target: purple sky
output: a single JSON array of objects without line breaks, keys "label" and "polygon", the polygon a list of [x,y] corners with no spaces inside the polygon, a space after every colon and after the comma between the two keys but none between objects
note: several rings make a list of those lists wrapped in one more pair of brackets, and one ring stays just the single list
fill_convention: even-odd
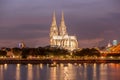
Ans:
[{"label": "purple sky", "polygon": [[119,37],[120,31],[120,0],[0,0],[0,47],[4,46],[5,47],[13,47],[18,46],[18,42],[24,41],[27,46],[29,47],[33,47],[44,46],[49,45],[49,31],[52,19],[52,16],[54,9],[56,12],[57,23],[59,27],[59,25],[61,17],[61,13],[62,9],[64,11],[65,19],[66,24],[68,33],[71,35],[76,35],[78,39],[79,43],[79,47],[88,47],[101,46],[106,45],[109,41],[109,39],[112,43],[112,40],[117,39],[119,43],[120,39],[120,35]]}]

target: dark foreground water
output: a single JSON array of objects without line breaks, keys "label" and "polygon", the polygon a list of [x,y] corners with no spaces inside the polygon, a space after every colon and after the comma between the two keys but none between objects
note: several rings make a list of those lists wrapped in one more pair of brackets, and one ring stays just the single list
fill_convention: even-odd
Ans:
[{"label": "dark foreground water", "polygon": [[118,63],[106,63],[98,64],[94,63],[92,64],[88,63],[84,63],[82,64],[60,64],[56,66],[58,67],[49,67],[49,64],[29,64],[25,65],[21,64],[0,64],[0,80],[120,80],[120,64]]}]

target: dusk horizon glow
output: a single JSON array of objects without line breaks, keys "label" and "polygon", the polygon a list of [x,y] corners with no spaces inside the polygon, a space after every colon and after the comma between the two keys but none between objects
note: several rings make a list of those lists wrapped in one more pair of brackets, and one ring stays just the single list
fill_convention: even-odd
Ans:
[{"label": "dusk horizon glow", "polygon": [[112,44],[112,40],[118,40],[119,43],[120,41],[120,36],[119,38],[120,30],[120,1],[118,0],[69,0],[61,0],[59,1],[53,0],[7,0],[0,0],[0,47],[14,47],[18,46],[18,43],[22,41],[26,44],[27,47],[34,47],[45,46],[49,45],[49,36],[50,28],[52,20],[52,15],[55,10],[56,14],[57,26],[59,27],[61,16],[61,12],[64,11],[65,23],[66,23],[67,31],[70,35],[76,35],[77,38],[79,43],[79,47],[88,47],[105,46],[110,41]]}]

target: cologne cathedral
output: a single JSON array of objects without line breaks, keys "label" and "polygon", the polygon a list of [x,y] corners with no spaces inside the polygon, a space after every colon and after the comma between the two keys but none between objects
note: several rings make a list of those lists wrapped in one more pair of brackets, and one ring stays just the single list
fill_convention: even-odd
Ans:
[{"label": "cologne cathedral", "polygon": [[64,18],[64,13],[62,12],[61,20],[59,28],[57,27],[56,20],[55,11],[53,14],[52,23],[50,29],[50,46],[54,47],[58,47],[63,48],[68,50],[73,51],[73,50],[78,48],[78,42],[76,36],[69,36],[67,32],[65,23]]}]

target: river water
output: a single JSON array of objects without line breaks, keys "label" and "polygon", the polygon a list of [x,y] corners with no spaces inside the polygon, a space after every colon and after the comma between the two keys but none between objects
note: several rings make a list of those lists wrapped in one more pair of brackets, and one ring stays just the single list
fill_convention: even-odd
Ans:
[{"label": "river water", "polygon": [[58,64],[57,67],[50,67],[49,64],[0,64],[0,80],[120,80],[120,63],[103,63],[99,64],[93,63],[89,64],[91,63],[76,64],[72,64],[68,63],[69,64]]}]

